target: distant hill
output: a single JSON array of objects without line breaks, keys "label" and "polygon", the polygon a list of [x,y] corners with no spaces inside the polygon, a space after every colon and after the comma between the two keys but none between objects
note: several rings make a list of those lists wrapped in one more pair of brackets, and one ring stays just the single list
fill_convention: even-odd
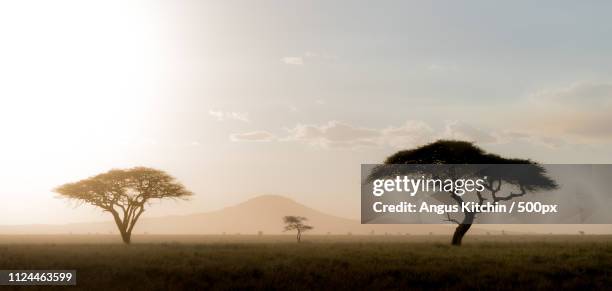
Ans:
[{"label": "distant hill", "polygon": [[323,234],[329,233],[338,234],[345,234],[349,232],[356,234],[367,234],[373,230],[377,233],[389,232],[394,234],[398,232],[420,234],[426,234],[430,232],[439,233],[450,233],[450,226],[442,225],[361,225],[359,221],[339,217],[327,214],[303,205],[283,196],[264,195],[254,198],[242,203],[216,211],[186,216],[179,216],[147,219],[137,226],[139,232],[162,233],[190,233],[219,234],[225,232],[229,234],[240,233],[244,234],[262,232],[266,234],[275,234],[282,233],[283,228],[282,217],[288,215],[295,215],[308,217],[308,224],[315,227],[310,233]]}]

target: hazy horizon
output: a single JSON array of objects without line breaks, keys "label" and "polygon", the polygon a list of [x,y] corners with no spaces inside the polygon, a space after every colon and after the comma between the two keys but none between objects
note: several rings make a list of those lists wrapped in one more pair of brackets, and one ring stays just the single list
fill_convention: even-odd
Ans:
[{"label": "hazy horizon", "polygon": [[0,144],[1,224],[63,223],[108,220],[108,215],[90,206],[77,206],[54,195],[52,188],[116,168],[147,166],[167,171],[196,194],[190,201],[162,201],[149,207],[142,218],[213,211],[265,194],[282,195],[326,213],[357,220],[360,212],[360,164],[379,163],[392,153],[442,138],[469,140],[489,151],[510,157],[529,158],[542,163],[612,163],[612,43],[611,3],[543,2],[515,1],[511,3],[418,1],[377,3],[376,8],[366,1],[314,1],[289,3],[282,1],[106,1],[95,3],[72,1],[15,1],[0,4],[0,65],[0,130],[4,140]]},{"label": "hazy horizon", "polygon": [[[440,220],[440,224],[361,224],[358,219],[349,219],[329,213],[325,213],[308,205],[283,196],[271,195],[263,195],[249,199],[238,204],[207,212],[155,217],[146,217],[140,220],[134,230],[134,234],[163,235],[268,235],[288,234],[283,229],[282,217],[289,215],[306,216],[308,225],[315,227],[307,235],[369,235],[401,236],[410,235],[449,235],[454,231],[455,225]],[[486,224],[476,223],[471,230],[471,235],[527,235],[560,234],[576,235],[580,232],[590,235],[612,234],[612,226],[605,224],[579,225],[549,224]],[[0,225],[0,236],[23,235],[54,235],[103,234],[118,234],[117,226],[111,217],[98,221],[85,221],[76,223],[64,224]]]}]

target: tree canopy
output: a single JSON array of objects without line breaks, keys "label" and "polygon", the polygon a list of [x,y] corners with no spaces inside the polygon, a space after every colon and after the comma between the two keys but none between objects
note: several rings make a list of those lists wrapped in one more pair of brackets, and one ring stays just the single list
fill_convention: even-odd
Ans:
[{"label": "tree canopy", "polygon": [[[375,167],[367,178],[367,182],[371,182],[376,179],[392,177],[396,175],[409,175],[414,174],[436,176],[450,176],[448,173],[435,172],[438,168],[429,165],[453,165],[453,169],[460,169],[464,173],[470,172],[473,176],[488,176],[487,189],[496,193],[500,190],[501,183],[504,182],[518,186],[522,193],[556,189],[557,185],[555,181],[548,177],[544,168],[537,163],[528,159],[506,158],[487,152],[470,142],[450,140],[439,140],[439,141],[408,150],[402,150],[388,157],[381,166]],[[403,165],[413,165],[413,167],[388,167],[383,165]],[[471,165],[495,165],[486,167]],[[521,165],[518,172],[515,165]],[[497,199],[504,200],[498,197]]]}]

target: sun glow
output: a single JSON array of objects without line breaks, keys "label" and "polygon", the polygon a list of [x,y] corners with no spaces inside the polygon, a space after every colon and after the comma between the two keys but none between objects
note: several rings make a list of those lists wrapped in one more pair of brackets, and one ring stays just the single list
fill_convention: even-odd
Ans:
[{"label": "sun glow", "polygon": [[[160,74],[160,38],[153,8],[130,1],[8,1],[0,4],[0,121],[2,140],[0,144],[0,174],[4,185],[1,194],[41,195],[40,191],[49,192],[48,187],[71,176],[70,170],[87,168],[81,162],[85,156],[91,165],[119,156],[128,144],[147,137],[142,134],[151,123],[151,106],[158,97],[157,85]],[[41,182],[34,186],[28,180]]]}]

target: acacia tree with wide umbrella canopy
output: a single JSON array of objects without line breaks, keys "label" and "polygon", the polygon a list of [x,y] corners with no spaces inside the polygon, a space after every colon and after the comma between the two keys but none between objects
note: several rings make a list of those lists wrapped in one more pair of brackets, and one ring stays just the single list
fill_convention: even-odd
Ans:
[{"label": "acacia tree with wide umbrella canopy", "polygon": [[131,241],[131,235],[137,221],[145,210],[145,206],[154,200],[167,198],[176,199],[186,199],[194,194],[188,190],[173,177],[163,171],[144,167],[136,167],[129,169],[115,169],[77,182],[65,184],[53,189],[63,197],[98,207],[112,215],[121,235],[123,242],[128,245]]},{"label": "acacia tree with wide umbrella canopy", "polygon": [[[490,194],[487,198],[483,192],[475,192],[479,204],[490,199],[493,203],[517,198],[533,192],[556,189],[558,187],[555,181],[548,177],[544,168],[535,162],[527,159],[521,159],[505,158],[495,154],[489,153],[469,142],[450,140],[441,140],[413,149],[400,151],[388,157],[382,165],[375,167],[369,175],[367,181],[371,182],[376,179],[394,177],[398,175],[423,175],[427,176],[453,178],[454,170],[463,170],[473,164],[484,165],[494,165],[490,167],[472,167],[478,171],[471,173],[475,176],[488,176],[485,186],[485,190]],[[468,231],[476,218],[476,212],[466,212],[462,219],[451,218],[448,214],[446,221],[453,222],[457,224],[451,243],[455,245],[461,245],[462,239]],[[460,205],[464,202],[464,198],[449,191],[450,198]],[[445,173],[441,173],[438,167],[432,167],[427,165],[452,165],[444,168]],[[398,167],[387,167],[384,165],[410,165],[414,167],[403,167],[398,171]],[[516,193],[508,190],[505,195],[501,192],[506,188],[519,189]],[[520,165],[520,171],[515,170],[514,165]]]}]

